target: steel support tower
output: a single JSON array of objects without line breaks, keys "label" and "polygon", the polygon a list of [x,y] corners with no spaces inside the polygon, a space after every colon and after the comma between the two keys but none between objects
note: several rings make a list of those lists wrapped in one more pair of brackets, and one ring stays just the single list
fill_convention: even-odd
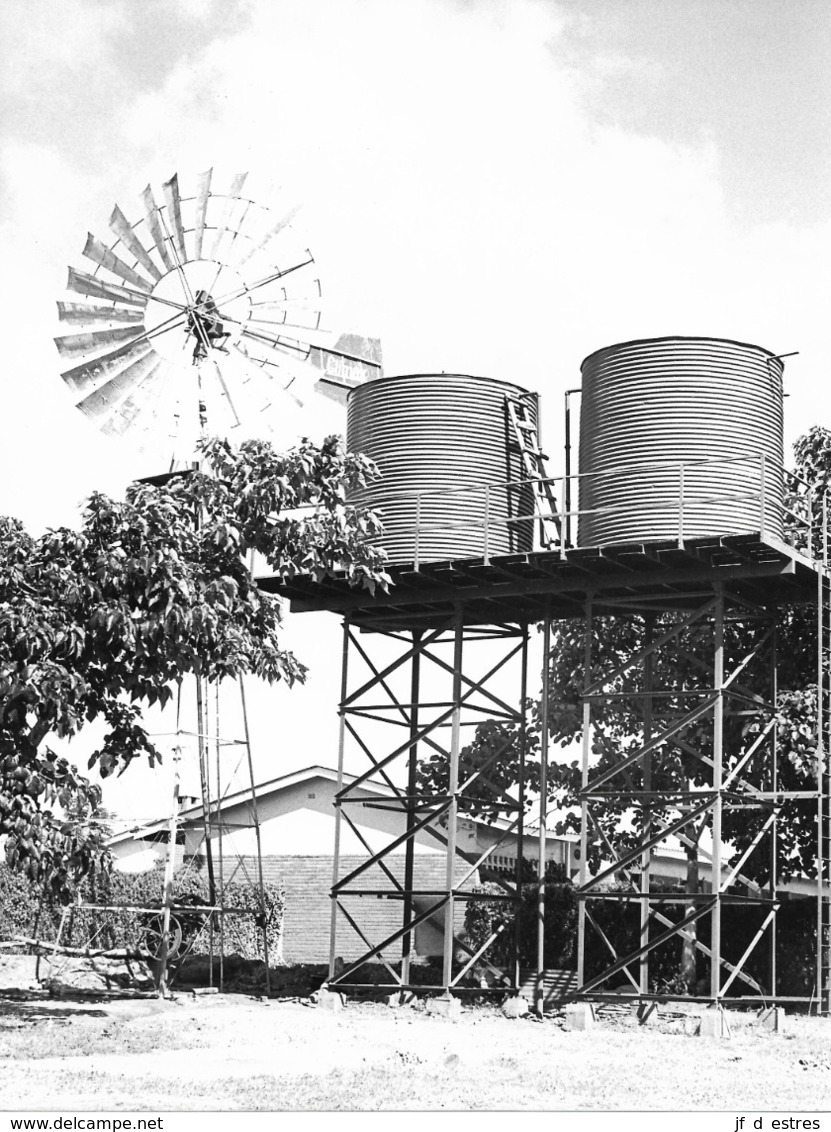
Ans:
[{"label": "steel support tower", "polygon": [[[362,633],[349,616],[344,622],[343,689],[340,711],[339,779],[336,806],[336,849],[332,892],[331,983],[358,990],[361,970],[367,962],[381,962],[401,990],[413,989],[411,962],[416,934],[422,926],[437,925],[444,936],[441,972],[416,984],[422,989],[455,989],[476,964],[486,968],[499,986],[517,987],[518,970],[505,971],[487,963],[490,941],[475,951],[463,939],[465,905],[483,897],[473,890],[479,879],[493,879],[501,890],[487,899],[516,903],[522,859],[518,856],[514,877],[488,867],[490,859],[512,834],[522,841],[525,812],[524,748],[528,660],[527,624],[467,624],[463,602],[455,602],[447,618],[415,629],[384,625]],[[378,849],[370,845],[361,829],[361,811],[366,806],[404,817],[404,833],[392,834]],[[460,831],[467,815],[503,816],[497,841],[485,851],[475,850]],[[475,731],[487,722],[505,727],[510,735],[476,761],[464,752]],[[366,922],[377,899],[399,904],[398,927],[373,940]],[[519,745],[518,782],[510,790],[501,788],[497,771],[512,738]],[[347,831],[362,843],[366,857],[345,870],[340,859],[341,836]],[[337,963],[341,940],[359,938],[361,956],[342,967]],[[444,858],[441,879],[422,868],[436,855],[424,855],[424,842],[431,842]],[[349,746],[366,768],[356,778],[344,779],[344,760]],[[369,778],[387,788],[385,800],[368,799],[363,786]]]},{"label": "steel support tower", "polygon": [[[669,944],[703,969],[692,997],[720,1006],[735,1000],[781,1003],[776,977],[776,916],[782,902],[779,831],[794,806],[817,807],[817,974],[810,1002],[823,1013],[831,1012],[831,777],[829,773],[831,600],[827,553],[814,553],[817,532],[810,501],[793,520],[794,545],[771,533],[764,517],[774,513],[761,475],[758,531],[688,538],[684,531],[684,499],[679,499],[677,537],[600,547],[572,547],[566,539],[570,516],[560,512],[561,543],[533,552],[491,556],[486,523],[480,558],[392,566],[390,591],[372,596],[352,590],[345,579],[261,579],[261,585],[290,599],[292,611],[330,610],[345,617],[344,678],[341,712],[341,761],[348,741],[356,742],[369,763],[357,786],[372,774],[387,781],[392,807],[407,814],[405,833],[367,854],[365,866],[342,875],[336,846],[332,913],[361,935],[353,905],[382,894],[401,903],[399,927],[378,940],[365,935],[362,960],[341,966],[334,930],[330,985],[347,988],[368,958],[385,960],[397,984],[410,987],[415,934],[421,923],[443,916],[445,948],[442,974],[433,987],[451,992],[481,955],[460,957],[457,909],[469,900],[464,882],[487,877],[488,860],[466,854],[458,825],[470,811],[475,777],[494,777],[493,810],[510,815],[518,840],[516,876],[503,884],[506,899],[517,902],[523,840],[538,806],[540,917],[546,831],[554,822],[544,802],[524,797],[525,750],[516,767],[517,789],[505,793],[500,786],[499,759],[518,756],[515,746],[473,771],[466,765],[464,727],[487,713],[524,735],[528,657],[521,658],[520,707],[509,708],[493,690],[486,666],[478,676],[469,666],[484,640],[500,642],[505,653],[527,650],[528,625],[540,624],[547,643],[561,620],[580,621],[584,631],[583,733],[577,982],[568,997],[595,999],[626,993],[638,1002],[690,997],[686,989],[651,989],[650,965]],[[818,775],[797,788],[784,786],[777,741],[777,615],[788,605],[816,606],[818,629]],[[422,892],[413,881],[417,842],[426,832],[446,848],[445,884]],[[602,618],[641,618],[639,643],[612,664],[602,655]],[[686,874],[670,892],[654,873],[657,850],[675,855]],[[419,790],[420,766],[438,752],[449,770],[439,789]],[[432,698],[424,692],[424,667],[435,664],[442,647],[453,655],[437,662],[452,691]],[[360,791],[342,783],[338,795],[338,829],[355,822]],[[724,944],[739,906],[751,927],[738,955]],[[548,761],[547,696],[543,696],[540,775],[544,785]],[[395,740],[368,739],[357,724],[396,731]],[[367,640],[395,646],[382,660],[371,659]],[[625,921],[623,936],[614,941],[605,925],[616,916]],[[517,964],[502,973],[502,986],[517,987]],[[368,667],[354,684],[350,683],[354,655]],[[537,962],[539,1008],[543,964],[541,923]],[[408,672],[407,688],[392,688],[391,676]],[[403,872],[392,867],[393,853],[405,848]]]}]

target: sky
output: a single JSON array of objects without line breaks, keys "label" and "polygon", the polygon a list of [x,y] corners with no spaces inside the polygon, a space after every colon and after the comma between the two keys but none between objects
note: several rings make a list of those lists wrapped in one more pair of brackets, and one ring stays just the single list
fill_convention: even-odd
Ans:
[{"label": "sky", "polygon": [[[579,384],[580,360],[598,348],[632,338],[684,334],[748,340],[779,354],[800,351],[786,362],[786,441],[817,423],[829,425],[827,315],[831,276],[831,77],[831,10],[825,0],[261,0],[5,0],[0,7],[0,231],[5,401],[0,416],[0,512],[20,516],[33,532],[77,522],[79,502],[93,489],[119,495],[132,477],[150,471],[127,445],[104,438],[77,412],[59,376],[54,303],[65,296],[66,265],[85,268],[81,253],[88,229],[104,238],[113,204],[137,219],[141,191],[178,173],[184,189],[211,166],[217,184],[246,169],[254,198],[302,200],[301,224],[320,268],[325,325],[381,337],[386,373],[462,372],[512,380],[542,393],[543,429],[554,475],[561,470],[563,391]],[[312,668],[306,689],[252,694],[253,734],[261,778],[335,760],[340,635],[334,617],[290,617],[286,637]],[[118,813],[165,809],[167,778],[134,768],[104,798]],[[85,763],[85,737],[70,752]]]}]

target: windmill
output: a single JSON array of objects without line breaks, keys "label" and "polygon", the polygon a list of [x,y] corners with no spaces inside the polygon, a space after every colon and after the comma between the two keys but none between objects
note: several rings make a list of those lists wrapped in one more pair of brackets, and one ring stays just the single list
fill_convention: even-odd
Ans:
[{"label": "windmill", "polygon": [[[343,431],[343,407],[350,387],[382,374],[380,342],[357,334],[328,331],[322,327],[321,288],[314,257],[295,229],[296,205],[277,210],[257,204],[245,191],[247,174],[235,175],[226,191],[215,191],[211,169],[197,177],[193,195],[182,195],[177,173],[163,184],[159,199],[149,184],[141,195],[141,215],[132,223],[117,205],[109,218],[110,242],[89,233],[82,253],[90,269],[68,268],[68,298],[58,302],[58,318],[66,331],[54,339],[65,368],[60,374],[79,410],[107,435],[168,461],[168,472],[192,466],[199,436],[222,435],[233,441],[256,436],[286,447],[305,433]],[[234,774],[247,764],[262,899],[263,895],[259,825],[244,692],[240,686],[244,738],[227,741],[222,735],[218,693],[209,722],[209,689],[197,678],[195,739],[197,748],[211,903],[219,908],[219,933],[223,933],[223,844],[221,748],[235,745],[239,759]],[[168,838],[168,863],[164,903],[145,934],[146,951],[159,960],[163,991],[170,949],[180,942],[171,887],[176,838],[177,779]],[[219,885],[213,872],[212,839],[219,848]],[[208,745],[217,749],[213,785]],[[208,917],[213,948],[213,916]]]},{"label": "windmill", "polygon": [[215,192],[211,170],[198,176],[194,195],[182,196],[176,173],[163,184],[160,204],[150,184],[141,195],[142,215],[132,224],[117,205],[108,220],[114,241],[108,244],[90,233],[82,252],[92,270],[69,269],[67,286],[72,298],[58,303],[58,317],[70,332],[54,338],[66,366],[61,375],[78,409],[106,434],[131,441],[138,450],[169,453],[173,461],[188,459],[201,432],[241,438],[254,435],[286,445],[318,418],[334,432],[342,428],[340,411],[350,387],[381,374],[380,342],[356,334],[327,331],[321,327],[321,288],[314,257],[295,230],[296,205],[280,211],[257,204],[245,192],[246,174],[235,175],[227,191]]}]

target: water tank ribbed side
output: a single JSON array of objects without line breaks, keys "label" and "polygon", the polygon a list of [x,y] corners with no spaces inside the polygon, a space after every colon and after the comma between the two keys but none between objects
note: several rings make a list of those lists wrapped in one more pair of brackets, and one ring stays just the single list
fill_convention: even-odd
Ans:
[{"label": "water tank ribbed side", "polygon": [[[580,508],[578,545],[591,546],[678,537],[680,530],[685,538],[759,531],[763,522],[768,532],[783,537],[783,428],[782,361],[758,346],[718,339],[673,337],[624,343],[593,352],[582,364],[583,386],[580,431]],[[759,502],[762,478],[766,489],[764,515]]]},{"label": "water tank ribbed side", "polygon": [[[350,496],[351,500],[380,510],[386,530],[382,542],[393,564],[479,557],[484,554],[486,513],[489,526],[487,548],[491,555],[533,549],[533,521],[510,522],[513,517],[534,512],[531,490],[505,487],[522,479],[521,457],[506,414],[506,395],[529,397],[530,416],[537,422],[536,397],[517,385],[493,379],[454,374],[418,374],[375,379],[350,391],[347,408],[347,448],[365,454],[377,462],[382,478]],[[419,530],[417,547],[415,534],[417,513]]]}]

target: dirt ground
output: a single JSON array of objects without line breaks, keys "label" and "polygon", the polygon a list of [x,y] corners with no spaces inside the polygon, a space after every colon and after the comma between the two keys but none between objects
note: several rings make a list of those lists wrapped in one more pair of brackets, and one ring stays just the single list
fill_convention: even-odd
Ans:
[{"label": "dirt ground", "polygon": [[549,1110],[578,1109],[826,1111],[831,1107],[831,1021],[788,1015],[781,1034],[759,1027],[753,1014],[731,1014],[731,1037],[722,1040],[693,1036],[691,1018],[664,1009],[656,1025],[642,1026],[622,1006],[604,1013],[589,1032],[565,1030],[563,1017],[507,1019],[497,1006],[465,1007],[456,1020],[428,1013],[423,1004],[392,1008],[380,1002],[349,1002],[337,1012],[304,1000],[264,1000],[245,995],[197,996],[182,991],[169,1002],[152,998],[52,997],[33,981],[33,960],[0,960],[0,1110],[95,1111],[240,1110]]}]

